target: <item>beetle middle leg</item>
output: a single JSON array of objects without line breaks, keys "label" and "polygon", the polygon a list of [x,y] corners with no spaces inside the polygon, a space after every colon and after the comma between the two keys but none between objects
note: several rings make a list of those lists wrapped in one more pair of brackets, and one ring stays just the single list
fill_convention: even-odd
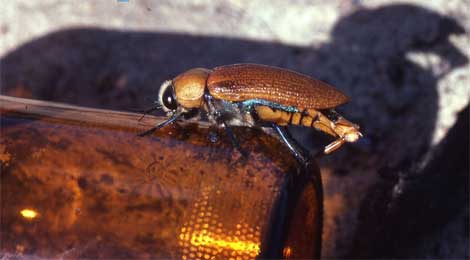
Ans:
[{"label": "beetle middle leg", "polygon": [[248,157],[248,153],[242,149],[236,136],[232,128],[227,122],[224,117],[224,116],[216,106],[212,97],[210,94],[206,94],[205,97],[208,112],[218,124],[222,124],[224,128],[226,133],[235,149],[238,150],[243,157],[246,158]]},{"label": "beetle middle leg", "polygon": [[223,126],[224,124],[225,131],[227,135],[230,139],[232,144],[240,153],[244,158],[248,157],[248,153],[244,150],[242,149],[236,136],[233,131],[232,127],[227,124],[223,119],[222,121]]}]

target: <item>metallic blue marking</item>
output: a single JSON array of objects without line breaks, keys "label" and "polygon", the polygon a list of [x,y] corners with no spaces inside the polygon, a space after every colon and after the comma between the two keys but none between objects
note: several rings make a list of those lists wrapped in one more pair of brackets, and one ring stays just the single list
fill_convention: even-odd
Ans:
[{"label": "metallic blue marking", "polygon": [[241,110],[244,112],[252,110],[253,106],[262,105],[292,113],[299,112],[299,111],[296,107],[290,106],[285,106],[274,102],[258,99],[250,99],[252,100],[248,100],[241,102],[242,106]]}]

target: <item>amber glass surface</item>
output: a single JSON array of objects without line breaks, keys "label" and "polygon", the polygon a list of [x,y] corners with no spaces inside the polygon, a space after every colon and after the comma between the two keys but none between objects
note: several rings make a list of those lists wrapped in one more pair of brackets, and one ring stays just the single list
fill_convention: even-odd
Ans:
[{"label": "amber glass surface", "polygon": [[279,141],[257,129],[236,128],[235,133],[239,137],[242,148],[249,152],[248,157],[242,157],[225,135],[223,130],[199,123],[181,123],[170,125],[151,136],[139,137],[135,134],[164,119],[149,115],[139,122],[139,114],[100,110],[1,96],[1,131],[0,154],[1,169],[0,256],[16,256],[56,258],[161,258],[184,259],[252,259],[258,257],[311,258],[320,256],[321,219],[322,213],[321,182],[316,164],[299,165]]}]

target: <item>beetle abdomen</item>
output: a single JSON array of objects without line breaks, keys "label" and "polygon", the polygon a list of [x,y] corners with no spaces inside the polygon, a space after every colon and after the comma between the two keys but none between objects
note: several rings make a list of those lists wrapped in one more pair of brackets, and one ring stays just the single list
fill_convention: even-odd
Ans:
[{"label": "beetle abdomen", "polygon": [[297,125],[319,129],[333,136],[338,136],[334,132],[329,129],[328,126],[324,126],[322,120],[318,120],[324,115],[314,109],[304,109],[299,112],[289,112],[279,109],[272,108],[268,106],[256,106],[255,110],[259,119],[264,120],[262,121],[272,122],[282,126],[291,125]]},{"label": "beetle abdomen", "polygon": [[349,98],[338,90],[328,84],[299,73],[284,69],[262,65],[252,64],[234,64],[215,68],[210,75],[207,82],[207,86],[210,93],[214,98],[225,100],[238,102],[253,99],[262,99],[288,106],[292,106],[304,108],[325,109],[332,108],[347,102]]}]

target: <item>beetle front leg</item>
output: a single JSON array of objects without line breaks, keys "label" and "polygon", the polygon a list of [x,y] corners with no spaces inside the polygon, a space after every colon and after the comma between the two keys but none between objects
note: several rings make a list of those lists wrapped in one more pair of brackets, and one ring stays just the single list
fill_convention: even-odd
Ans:
[{"label": "beetle front leg", "polygon": [[182,112],[175,112],[171,117],[155,126],[141,133],[137,134],[140,138],[141,137],[153,134],[153,133],[159,129],[164,127],[174,122],[179,119],[179,118],[182,114]]}]

